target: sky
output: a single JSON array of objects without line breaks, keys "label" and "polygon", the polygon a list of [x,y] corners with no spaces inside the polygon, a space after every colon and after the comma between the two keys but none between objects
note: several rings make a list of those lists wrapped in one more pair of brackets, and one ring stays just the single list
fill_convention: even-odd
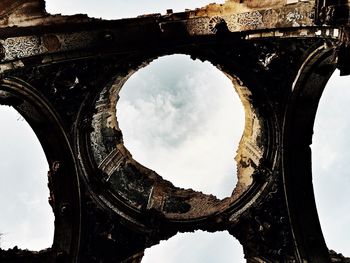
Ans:
[{"label": "sky", "polygon": [[[125,146],[130,150],[136,160],[155,171],[178,187],[191,188],[222,198],[230,196],[237,181],[235,156],[239,141],[243,133],[244,127],[244,110],[239,98],[230,80],[221,72],[208,62],[193,61],[188,55],[173,55],[159,58],[146,67],[136,72],[125,84],[120,93],[120,98],[117,104],[117,116],[120,127],[123,133]],[[191,233],[179,234],[167,241],[146,251],[142,262],[148,263],[159,262],[245,262],[242,249],[237,240],[226,232],[211,234],[198,230],[195,234]]]},{"label": "sky", "polygon": [[350,119],[348,114],[350,111],[350,76],[340,77],[338,69],[330,79],[321,98],[315,122],[312,149],[313,154],[312,158],[313,180],[316,202],[321,224],[328,248],[342,253],[346,256],[350,257],[350,190],[350,141],[349,137],[350,123]]},{"label": "sky", "polygon": [[224,0],[220,0],[216,1],[212,0],[154,0],[147,0],[102,0],[98,1],[94,0],[48,0],[46,3],[46,9],[51,13],[60,13],[68,15],[79,13],[87,14],[91,17],[107,19],[115,19],[135,17],[139,15],[157,13],[166,14],[166,9],[173,9],[174,12],[182,12],[186,9],[192,9],[204,6],[213,2],[220,3],[224,3]]},{"label": "sky", "polygon": [[[241,105],[230,81],[218,70],[207,62],[194,61],[183,55],[176,55],[161,58],[135,73],[123,87],[117,107],[117,114],[126,145],[136,159],[180,187],[190,187],[222,198],[229,195],[236,181],[234,157],[236,146],[242,133],[244,113]],[[38,141],[28,125],[12,108],[0,106],[0,172],[0,232],[5,234],[0,240],[2,249],[16,246],[37,250],[52,246],[54,217],[48,204],[47,173],[48,167],[44,154]],[[321,100],[315,124],[313,143],[313,166],[315,195],[323,231],[329,248],[350,256],[350,240],[349,236],[350,214],[345,212],[350,211],[349,193],[350,185],[349,169],[350,141],[347,136],[350,124],[346,114],[350,106],[349,77],[341,77],[337,71],[328,84]],[[180,234],[151,248],[146,250],[143,262],[190,262],[194,263],[205,262],[244,262],[242,248],[236,239],[225,232],[214,233],[198,232]],[[112,19],[135,16],[146,13],[165,13],[166,9],[172,8],[176,11],[202,6],[211,2],[207,0],[179,0],[175,1],[157,0],[152,1],[140,0],[127,1],[115,0],[47,0],[47,12],[67,14],[85,13],[93,17]],[[163,125],[153,125],[161,121]]]},{"label": "sky", "polygon": [[160,58],[130,77],[120,92],[120,98],[117,105],[117,116],[120,127],[123,133],[125,146],[129,149],[135,159],[144,165],[151,168],[179,187],[192,188],[208,194],[213,194],[220,198],[231,196],[232,191],[237,182],[235,156],[239,141],[243,133],[244,127],[244,110],[239,98],[230,80],[221,72],[208,62],[194,61],[185,55],[173,55]]},{"label": "sky", "polygon": [[39,142],[34,133],[28,124],[14,109],[7,106],[0,106],[0,121],[1,125],[0,134],[0,209],[1,213],[0,222],[0,231],[3,235],[0,240],[0,244],[2,248],[7,248],[15,246],[37,250],[47,247],[53,240],[54,216],[47,201],[49,194],[47,186],[47,176],[48,166],[45,155]]}]

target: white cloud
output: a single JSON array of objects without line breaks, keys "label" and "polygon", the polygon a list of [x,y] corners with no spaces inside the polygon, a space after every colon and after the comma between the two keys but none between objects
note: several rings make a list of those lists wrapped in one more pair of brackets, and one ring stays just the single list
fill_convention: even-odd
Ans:
[{"label": "white cloud", "polygon": [[108,19],[135,17],[139,15],[157,13],[165,14],[167,9],[172,9],[176,12],[182,12],[186,9],[193,9],[204,6],[213,2],[224,3],[224,0],[213,1],[207,0],[154,0],[150,1],[144,0],[133,0],[127,1],[103,0],[99,1],[93,0],[47,0],[46,5],[47,11],[53,14],[60,13],[68,15],[79,13],[87,14],[92,17]]},{"label": "white cloud", "polygon": [[194,233],[182,233],[175,236],[166,241],[161,241],[159,245],[146,249],[144,258],[143,258],[142,263],[155,263],[159,262],[174,263],[182,262],[195,263],[210,263],[214,262],[223,263],[241,263],[246,262],[243,255],[243,249],[237,240],[226,232],[209,233],[201,231],[197,231]]},{"label": "white cloud", "polygon": [[348,190],[350,187],[350,164],[349,160],[350,152],[350,141],[348,136],[350,127],[350,123],[346,113],[350,111],[349,97],[350,99],[350,77],[339,77],[339,71],[336,71],[333,75],[328,84],[321,99],[315,123],[312,148],[313,154],[313,180],[316,200],[322,228],[328,247],[347,256],[350,256],[350,240],[349,236],[350,214],[350,202],[349,204],[350,195]]},{"label": "white cloud", "polygon": [[[198,190],[214,194],[222,198],[230,195],[237,181],[236,166],[234,159],[238,144],[243,132],[244,120],[243,108],[230,80],[221,72],[207,62],[192,61],[188,56],[180,55],[162,57],[134,74],[126,83],[122,89],[117,107],[117,117],[124,136],[125,145],[131,152],[136,160],[157,172],[165,178],[173,182],[176,186]],[[198,230],[195,234],[191,233],[179,234],[167,241],[162,241],[160,245],[148,249],[142,262],[194,262],[245,262],[241,245],[231,236],[226,233],[206,233]]]},{"label": "white cloud", "polygon": [[[235,172],[233,159],[235,148],[228,142],[226,153],[216,145],[223,145],[221,141],[230,131],[225,128],[225,119],[227,112],[223,110],[214,111],[212,105],[208,105],[209,100],[221,104],[222,94],[217,97],[210,95],[205,100],[207,108],[192,108],[191,101],[183,94],[188,94],[193,91],[180,89],[184,93],[174,93],[168,98],[156,96],[154,99],[158,108],[152,104],[143,106],[149,112],[154,112],[162,108],[168,109],[165,113],[173,117],[170,121],[178,121],[185,118],[192,121],[197,125],[176,127],[176,133],[172,129],[174,124],[169,121],[161,125],[158,135],[169,136],[171,142],[183,146],[177,165],[174,166],[175,162],[168,156],[163,155],[160,149],[158,158],[160,163],[168,163],[174,170],[189,166],[188,172],[191,175],[199,169],[206,170],[206,166],[199,163],[192,163],[188,160],[199,154],[207,165],[214,162],[219,170],[210,172],[211,176],[215,177],[219,174],[226,174],[235,181]],[[23,248],[38,249],[48,246],[51,240],[42,241],[43,236],[51,236],[53,229],[48,225],[53,222],[53,215],[47,212],[34,218],[33,213],[29,215],[19,215],[25,210],[36,206],[36,200],[42,200],[41,208],[47,206],[46,199],[48,194],[47,189],[34,188],[30,182],[36,182],[37,178],[44,178],[46,188],[46,178],[47,164],[43,163],[37,164],[31,162],[19,165],[15,162],[11,164],[1,163],[5,166],[0,171],[9,171],[11,180],[0,186],[7,185],[5,189],[1,189],[0,193],[8,198],[2,205],[3,212],[7,210],[12,213],[1,217],[0,229],[6,225],[5,236],[2,240],[2,247],[6,248],[16,244]],[[94,1],[48,0],[46,2],[48,12],[68,14],[85,13],[95,17],[102,17],[108,19],[124,17],[133,17],[141,14],[159,12],[164,14],[166,9],[172,8],[176,11],[182,11],[186,8],[193,8],[206,5],[211,2],[207,0],[151,1],[135,1],[131,2],[106,0],[98,2]],[[236,263],[243,258],[241,245],[227,242],[223,239],[215,239],[216,251],[221,248],[228,252],[238,249]],[[211,186],[208,192],[218,191],[214,188],[227,188],[226,192],[230,191],[234,184],[221,182],[221,185]],[[10,188],[15,188],[20,185],[28,186],[21,191],[21,195],[10,196],[8,193]],[[140,116],[138,109],[133,109],[131,104],[128,110],[130,118],[134,116],[138,119],[142,119],[143,115]],[[213,243],[199,236],[198,242],[202,241],[206,251],[213,247]],[[26,149],[16,148],[15,144],[11,144],[12,150],[1,154],[2,157],[8,153],[26,152]],[[158,74],[167,74],[166,80],[171,81],[172,77],[171,71],[166,72],[159,67]],[[226,158],[225,163],[230,162],[232,166],[223,168],[216,160]],[[183,102],[187,102],[186,111],[180,113],[184,115],[179,117],[177,107],[182,107]],[[188,75],[185,82],[194,84],[199,79]],[[181,71],[182,67],[181,63],[172,64],[174,70]],[[216,129],[207,130],[206,118],[211,118],[211,127]],[[34,201],[24,204],[23,199],[30,195]],[[161,145],[167,152],[177,150],[165,149],[164,141],[160,140],[156,144]],[[30,151],[32,160],[36,159],[37,155],[32,148]],[[21,180],[14,177],[25,174],[27,181]],[[180,240],[180,244],[184,244],[188,238],[185,234]],[[222,88],[221,82],[210,87],[213,89]],[[192,136],[201,131],[203,140]],[[229,124],[235,126],[235,130],[241,133],[240,128],[236,129],[237,124],[233,122]],[[2,118],[10,116],[1,110]],[[8,135],[15,134],[13,130],[4,132]],[[162,83],[158,91],[166,87],[166,83]],[[198,150],[205,151],[210,148],[211,152],[204,154]],[[201,256],[205,259],[207,254],[201,250]],[[221,262],[225,261],[216,254],[216,258]],[[204,89],[209,87],[206,83],[201,83]],[[233,256],[231,254],[226,260],[232,261]],[[211,140],[213,134],[217,137],[215,141]],[[210,239],[218,234],[209,234]],[[28,141],[32,142],[37,139],[33,137]],[[189,114],[188,112],[195,113],[197,110],[200,114]],[[30,169],[35,175],[29,176]],[[144,90],[149,90],[149,86],[144,86]],[[203,129],[197,128],[201,122]],[[10,149],[8,144],[2,149]],[[153,257],[150,262],[158,262]],[[173,104],[174,99],[180,105]],[[9,120],[5,120],[1,123],[9,123]],[[8,140],[0,140],[4,143],[8,143]],[[163,253],[168,254],[170,251],[164,250]],[[233,93],[231,85],[229,92]],[[133,95],[139,98],[139,93]],[[214,115],[219,119],[213,120]],[[141,142],[133,141],[136,145]],[[9,205],[9,198],[13,205]],[[41,195],[38,199],[35,194]],[[41,226],[46,229],[37,229]],[[201,176],[203,171],[198,171]],[[198,115],[202,119],[196,119]],[[39,236],[33,236],[34,232]],[[203,259],[197,262],[205,262]],[[156,85],[155,80],[151,82]],[[201,95],[197,93],[195,97]],[[206,146],[207,141],[210,146]],[[1,178],[6,178],[2,174]],[[9,187],[9,183],[14,184]],[[193,246],[193,242],[188,245]],[[184,101],[179,100],[181,97]],[[153,122],[157,121],[156,117]],[[19,207],[20,204],[25,206]],[[186,136],[186,140],[182,141]]]},{"label": "white cloud", "polygon": [[120,99],[117,106],[117,115],[120,127],[123,132],[125,144],[137,161],[154,170],[177,186],[185,188],[191,188],[216,195],[221,198],[230,196],[237,180],[236,171],[236,164],[234,160],[239,141],[243,133],[244,119],[243,108],[230,80],[221,72],[207,62],[192,61],[188,56],[179,55],[160,58],[138,72],[127,81],[120,94]]},{"label": "white cloud", "polygon": [[[350,241],[349,236],[350,214],[349,199],[350,177],[348,173],[350,141],[346,136],[350,126],[347,116],[350,95],[349,78],[338,79],[334,77],[328,86],[316,121],[313,151],[314,184],[321,222],[328,246],[349,256]],[[34,249],[46,247],[52,240],[41,241],[43,233],[52,237],[53,213],[46,211],[34,218],[32,213],[25,215],[18,214],[28,209],[22,200],[31,195],[33,201],[28,204],[38,210],[48,206],[46,199],[48,192],[46,184],[47,163],[42,157],[42,152],[38,153],[30,146],[20,148],[23,143],[36,141],[35,137],[21,139],[18,129],[5,130],[16,116],[9,114],[1,106],[0,115],[2,126],[0,130],[0,161],[1,180],[0,187],[0,205],[2,213],[0,219],[0,231],[5,233],[1,245],[6,248],[15,244],[29,249],[31,244],[35,244]],[[222,95],[206,97],[199,108],[192,108],[190,104],[186,110],[197,113],[186,116],[197,125],[174,127],[171,122],[161,124],[160,130],[153,136],[168,137],[170,142],[177,143],[179,147],[172,149],[159,139],[144,147],[145,138],[151,137],[147,132],[132,131],[130,137],[142,136],[137,140],[133,140],[134,147],[151,149],[159,164],[153,164],[157,167],[173,170],[175,175],[189,177],[198,172],[200,178],[206,170],[212,177],[224,174],[229,178],[208,189],[209,192],[218,191],[228,192],[232,187],[230,180],[235,177],[232,166],[228,167],[218,163],[218,159],[228,164],[234,156],[233,148],[230,143],[224,144],[221,139],[232,132],[225,128],[227,110],[212,111],[213,105],[207,104],[208,100],[222,105]],[[176,11],[182,11],[186,8],[193,8],[213,2],[206,0],[189,0],[167,1],[163,0],[147,1],[143,0],[123,1],[104,0],[98,2],[94,0],[47,0],[47,10],[51,13],[61,13],[65,14],[86,13],[91,16],[109,19],[125,17],[134,17],[141,14],[159,12],[164,14],[166,9],[172,8]],[[161,251],[162,256],[148,257],[152,250],[147,250],[144,262],[169,262],[170,257],[177,259],[182,256],[194,254],[190,252],[175,254],[188,248],[197,251],[193,248],[200,241],[204,241],[199,253],[203,258],[198,261],[182,260],[186,262],[227,262],[244,262],[240,245],[236,245],[222,239],[211,240],[217,234],[207,234],[210,240],[201,236],[194,240],[186,242],[191,234],[183,234],[175,237],[152,248]],[[179,121],[175,116],[178,112],[173,102],[178,96],[188,100],[185,95],[188,90],[168,98],[153,98],[157,106],[145,104],[140,94],[145,95],[150,88],[139,80],[139,85],[143,85],[140,93],[132,93],[134,97],[142,99],[139,103],[147,113],[159,111],[161,105],[165,106],[171,120]],[[142,118],[151,118],[153,124],[159,120],[153,115],[146,116],[134,105],[125,103],[124,107],[129,114],[129,119],[140,119],[145,131],[149,128]],[[234,255],[210,260],[210,251],[214,249],[216,257],[221,254],[216,252],[221,248],[229,252],[237,249],[240,255],[233,259]],[[18,163],[18,152],[29,153],[31,161]],[[192,91],[197,91],[196,78],[190,75],[186,80],[189,84],[193,80]],[[164,88],[154,77],[148,81],[159,89]],[[158,68],[158,74],[167,74],[169,82],[172,77],[171,72]],[[174,151],[180,153],[175,162],[168,154]],[[188,160],[200,154],[203,163]],[[209,167],[213,161],[220,169],[216,172]],[[7,139],[10,134],[19,144],[12,143]],[[182,64],[174,63],[175,71],[182,68]],[[180,169],[186,166],[188,174],[184,175]],[[38,182],[43,178],[45,187],[41,188]],[[43,160],[40,164],[33,164],[39,157]],[[218,82],[213,88],[221,87],[224,83]],[[170,244],[170,252],[162,244]],[[202,117],[198,120],[191,119],[194,115]],[[207,83],[203,83],[203,89],[208,88]],[[232,121],[235,131],[240,131]],[[40,200],[41,205],[36,206],[36,200]],[[31,219],[36,225],[27,224]],[[191,135],[200,133],[200,138]],[[171,245],[170,241],[180,239]],[[41,236],[28,236],[35,233]],[[182,142],[176,140],[186,137]],[[193,98],[199,94],[190,94]],[[157,146],[158,152],[152,150]],[[218,127],[211,131],[210,127]],[[33,176],[28,172],[33,170]],[[198,129],[198,122],[202,128]],[[17,193],[11,189],[18,189]],[[45,228],[39,230],[40,225]],[[203,75],[208,72],[203,70]],[[163,175],[161,170],[156,170]],[[138,74],[132,77],[137,78]]]},{"label": "white cloud", "polygon": [[35,250],[46,248],[51,246],[53,238],[54,224],[54,216],[47,201],[48,196],[47,177],[48,165],[43,151],[38,140],[30,127],[12,107],[0,106],[0,122],[2,126],[0,130],[0,169],[1,173],[0,180],[0,209],[1,213],[0,222],[0,233],[4,234],[1,238],[0,242],[2,248],[10,248],[16,245],[21,248],[25,248]]}]

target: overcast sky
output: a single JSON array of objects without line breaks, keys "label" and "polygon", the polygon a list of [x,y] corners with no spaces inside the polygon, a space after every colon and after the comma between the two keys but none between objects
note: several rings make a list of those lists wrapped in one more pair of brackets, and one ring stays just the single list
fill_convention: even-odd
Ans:
[{"label": "overcast sky", "polygon": [[194,61],[185,55],[174,55],[160,58],[136,73],[127,81],[120,93],[120,99],[117,105],[117,115],[120,127],[123,132],[125,145],[131,152],[136,160],[153,169],[165,178],[173,182],[176,186],[189,188],[190,187],[221,198],[230,196],[237,181],[236,172],[236,165],[234,159],[244,127],[244,110],[239,98],[233,87],[232,82],[221,72],[208,62]]},{"label": "overcast sky", "polygon": [[329,248],[350,257],[350,188],[350,141],[349,137],[350,125],[350,119],[348,115],[350,111],[350,76],[340,77],[338,69],[330,79],[322,96],[315,122],[312,148],[313,154],[313,181],[318,211],[326,242]]},{"label": "overcast sky", "polygon": [[186,10],[184,9],[192,9],[204,6],[210,3],[216,2],[217,3],[224,3],[224,0],[215,1],[209,0],[151,0],[123,0],[102,0],[98,1],[94,0],[76,0],[72,1],[68,0],[50,0],[46,2],[46,7],[49,12],[54,13],[71,14],[82,13],[87,14],[91,17],[109,19],[126,18],[135,17],[139,15],[157,13],[165,14],[167,9],[173,9],[174,12],[181,12]]},{"label": "overcast sky", "polygon": [[[189,56],[181,55],[161,57],[136,73],[127,81],[120,93],[120,97],[117,107],[117,115],[120,127],[123,132],[125,145],[139,162],[153,169],[166,179],[170,180],[177,186],[185,188],[191,188],[222,198],[230,196],[237,181],[234,157],[244,128],[244,111],[238,96],[234,89],[231,81],[221,72],[209,63],[191,60]],[[200,231],[195,234],[191,233],[180,234],[146,251],[143,262],[244,262],[242,248],[236,240],[226,232],[211,234]]]},{"label": "overcast sky", "polygon": [[[221,198],[229,195],[236,181],[235,164],[233,160],[236,148],[243,129],[243,111],[230,81],[210,64],[192,60],[184,55],[162,57],[132,76],[123,87],[118,105],[118,119],[124,134],[125,143],[136,159],[179,186],[192,188],[216,195]],[[0,200],[0,232],[4,233],[1,243],[2,249],[15,246],[36,250],[51,246],[53,235],[53,215],[47,201],[47,164],[39,143],[28,125],[10,108],[2,106],[0,110],[0,121],[2,125],[0,131]],[[330,248],[350,256],[350,213],[349,193],[350,185],[349,169],[350,143],[346,135],[350,125],[346,114],[350,106],[349,78],[340,78],[335,74],[326,89],[315,124],[315,133],[312,148],[314,152],[313,157],[314,183],[320,218],[327,244]],[[211,234],[200,231],[194,233],[180,234],[146,251],[144,262],[220,262],[244,262],[242,248],[234,238],[225,232]],[[125,1],[117,0],[48,0],[47,5],[48,12],[66,14],[85,13],[91,16],[112,19],[135,16],[146,13],[165,13],[165,10],[171,8],[177,11],[201,6],[213,2],[206,0],[149,1],[143,0]]]},{"label": "overcast sky", "polygon": [[41,146],[36,136],[28,124],[14,109],[7,106],[0,106],[0,121],[1,125],[0,134],[0,169],[1,173],[0,180],[0,233],[3,233],[0,242],[2,248],[7,248],[15,246],[36,250],[44,248],[51,244],[53,239],[54,216],[47,201],[49,194],[47,186],[47,177],[48,165]]}]

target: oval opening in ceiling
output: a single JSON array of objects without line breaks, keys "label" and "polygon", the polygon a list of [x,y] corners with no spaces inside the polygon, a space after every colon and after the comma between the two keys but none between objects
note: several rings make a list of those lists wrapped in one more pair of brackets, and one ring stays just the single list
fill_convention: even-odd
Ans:
[{"label": "oval opening in ceiling", "polygon": [[244,109],[230,79],[208,62],[192,61],[189,56],[181,55],[172,55],[157,59],[131,76],[119,93],[120,98],[117,104],[117,115],[119,126],[123,132],[124,144],[132,154],[134,159],[149,168],[155,171],[165,179],[172,182],[176,187],[189,188],[222,198],[230,196],[237,182],[235,155],[244,129]]}]

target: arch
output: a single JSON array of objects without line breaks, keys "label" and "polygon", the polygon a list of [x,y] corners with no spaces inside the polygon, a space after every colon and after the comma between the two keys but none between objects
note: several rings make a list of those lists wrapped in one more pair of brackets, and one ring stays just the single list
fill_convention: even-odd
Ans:
[{"label": "arch", "polygon": [[[262,190],[270,184],[264,180],[270,176],[277,157],[273,142],[277,137],[270,133],[276,125],[276,117],[273,113],[267,100],[262,106],[251,103],[252,97],[257,96],[260,101],[264,96],[264,92],[258,89],[254,90],[258,94],[253,94],[234,73],[240,67],[230,60],[219,54],[208,54],[202,50],[195,47],[187,51],[179,50],[166,50],[157,55],[152,53],[150,58],[135,56],[128,56],[126,62],[122,59],[118,60],[119,69],[112,69],[114,76],[108,84],[100,89],[98,94],[94,93],[87,97],[80,110],[76,133],[78,140],[78,150],[81,157],[80,163],[83,168],[88,183],[97,186],[96,182],[108,189],[103,193],[98,190],[96,197],[110,209],[142,227],[143,223],[153,217],[147,216],[150,211],[155,212],[154,216],[159,217],[159,209],[167,221],[179,226],[186,222],[197,230],[212,220],[211,216],[219,217],[222,212],[233,214],[232,218],[241,216],[243,210],[248,209],[253,202],[247,202],[262,193]],[[209,61],[229,77],[241,97],[246,113],[244,137],[240,144],[239,152],[240,158],[239,184],[231,197],[221,200],[190,190],[176,188],[170,183],[163,180],[153,171],[137,163],[123,145],[122,135],[117,122],[115,109],[118,93],[129,77],[139,69],[147,65],[156,58],[173,54],[187,54],[205,61]],[[86,120],[91,121],[93,131],[81,128],[86,126]],[[124,193],[112,188],[122,184]],[[134,181],[128,186],[124,185],[131,177]],[[130,189],[140,191],[131,193],[124,191]],[[260,160],[266,156],[264,164],[260,164]],[[95,112],[90,120],[90,112]],[[203,205],[207,209],[198,209]],[[118,182],[113,183],[113,179],[118,179]],[[218,65],[221,58],[224,62]],[[170,205],[164,204],[164,199]],[[237,72],[243,72],[243,68]],[[130,195],[133,199],[129,200]]]},{"label": "arch", "polygon": [[80,233],[80,194],[77,171],[74,156],[69,142],[64,129],[58,116],[47,101],[36,90],[36,89],[18,78],[3,78],[0,83],[0,104],[12,106],[19,112],[32,128],[39,140],[45,153],[50,168],[49,175],[51,179],[51,202],[55,217],[55,222],[54,239],[52,247],[48,250],[42,251],[40,255],[42,262],[47,262],[48,258],[56,258],[63,261],[70,260],[75,260],[78,254]]},{"label": "arch", "polygon": [[284,118],[283,137],[283,173],[284,187],[290,221],[294,238],[296,255],[299,261],[305,260],[313,262],[330,262],[329,253],[323,237],[316,208],[312,183],[311,158],[311,151],[310,146],[312,142],[313,126],[318,104],[324,88],[328,80],[335,69],[335,65],[332,61],[333,50],[323,45],[315,49],[310,55],[302,67],[294,83],[293,89]]}]

